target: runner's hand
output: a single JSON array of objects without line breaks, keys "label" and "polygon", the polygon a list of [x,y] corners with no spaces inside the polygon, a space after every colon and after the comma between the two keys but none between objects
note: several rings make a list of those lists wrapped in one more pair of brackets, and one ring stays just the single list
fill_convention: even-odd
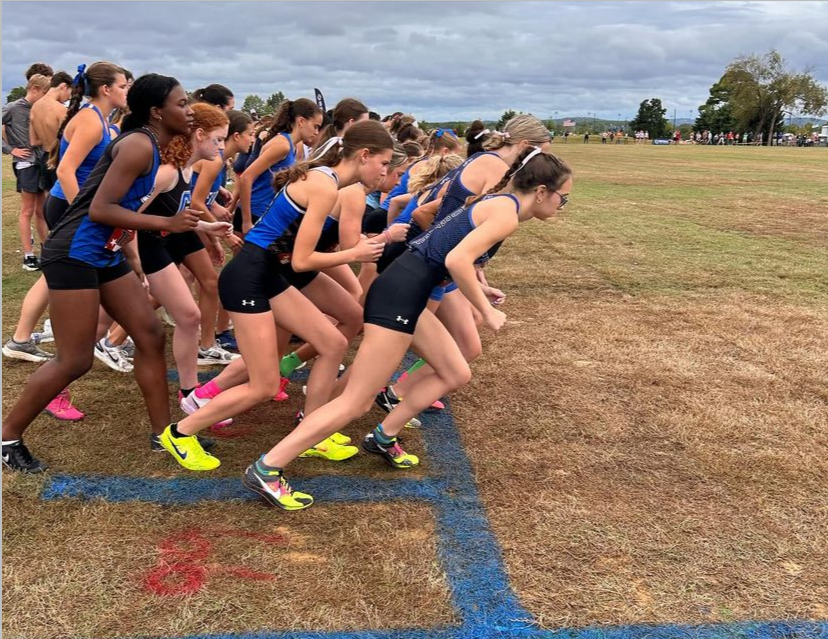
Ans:
[{"label": "runner's hand", "polygon": [[170,218],[167,229],[169,232],[178,233],[195,230],[198,225],[200,218],[199,212],[193,209],[185,208],[174,216]]}]

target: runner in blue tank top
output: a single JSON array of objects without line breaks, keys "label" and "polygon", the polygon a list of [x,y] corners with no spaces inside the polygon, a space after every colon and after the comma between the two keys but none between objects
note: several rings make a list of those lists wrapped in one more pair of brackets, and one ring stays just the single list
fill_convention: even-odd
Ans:
[{"label": "runner in blue tank top", "polygon": [[422,167],[421,163],[436,155],[443,157],[449,154],[457,154],[462,152],[462,146],[456,134],[451,129],[440,128],[430,134],[427,147],[424,155],[410,164],[397,186],[391,190],[380,206],[388,211],[392,201],[398,197],[403,197],[410,193],[409,182],[412,171],[418,170]]},{"label": "runner in blue tank top", "polygon": [[16,469],[30,472],[40,472],[46,467],[33,457],[22,443],[23,432],[56,394],[91,368],[100,304],[125,329],[136,343],[135,376],[145,400],[153,430],[159,434],[168,422],[170,413],[164,352],[164,331],[150,304],[141,282],[124,259],[122,249],[135,230],[182,231],[196,227],[197,213],[187,209],[171,218],[135,214],[144,199],[151,193],[159,161],[159,145],[165,145],[175,135],[188,133],[192,116],[185,91],[174,78],[150,74],[138,79],[129,94],[128,103],[131,112],[124,122],[125,133],[112,142],[66,213],[53,230],[44,248],[44,271],[49,289],[49,303],[59,357],[48,361],[30,377],[14,407],[6,414],[3,425],[3,454],[17,459]]},{"label": "runner in blue tank top", "polygon": [[[192,454],[199,449],[195,434],[211,424],[243,412],[274,395],[279,385],[278,356],[276,324],[302,337],[319,352],[308,381],[306,407],[315,414],[329,398],[336,382],[339,366],[347,349],[347,340],[315,305],[286,281],[282,263],[286,246],[280,242],[283,233],[299,216],[305,216],[294,243],[291,264],[299,273],[346,262],[376,260],[383,246],[365,239],[355,247],[334,254],[314,251],[324,221],[336,202],[339,189],[358,182],[374,184],[386,173],[393,145],[390,135],[377,121],[355,123],[342,138],[333,137],[319,149],[310,165],[303,163],[277,175],[274,185],[278,194],[269,209],[247,236],[244,246],[222,272],[219,285],[222,302],[231,315],[244,362],[233,362],[215,379],[194,393],[204,407],[166,430],[164,436],[184,454],[172,454],[181,465],[192,470],[204,469],[204,465],[191,463]],[[292,491],[281,470],[288,460],[277,468],[267,454],[249,467],[244,476],[244,484],[276,506],[288,510],[300,510],[312,504],[312,496]],[[354,447],[338,444],[330,439],[332,431],[294,452],[291,459],[314,448],[328,459],[344,459],[355,454]],[[231,387],[227,382],[246,365],[249,381]]]},{"label": "runner in blue tank top", "polygon": [[[420,207],[413,214],[413,220],[424,229],[428,229],[435,219],[441,219],[465,204],[467,199],[487,192],[498,183],[520,153],[529,146],[538,146],[547,152],[550,145],[550,137],[545,125],[532,115],[522,114],[508,121],[501,132],[493,132],[484,144],[484,152],[468,159],[467,163],[455,170],[444,196]],[[458,293],[456,285],[451,282],[446,288],[436,316],[446,325],[469,363],[482,354],[482,345],[472,305],[466,297]],[[415,371],[393,388],[401,397],[405,397],[419,377],[431,374],[431,369],[427,366]],[[482,271],[478,271],[482,287],[490,288]],[[413,368],[422,366],[422,362],[417,362]]]},{"label": "runner in blue tank top", "polygon": [[[108,127],[103,122],[116,107],[126,106],[126,79],[121,68],[109,62],[98,62],[87,68],[82,64],[73,82],[72,93],[66,116],[58,131],[59,147],[52,152],[49,164],[57,167],[58,180],[46,200],[44,209],[47,226],[51,229],[61,218],[109,144],[110,138]],[[49,297],[45,277],[41,275],[24,298],[19,322],[11,339],[3,348],[4,352],[13,356],[19,345],[30,341],[35,325],[47,309]],[[81,107],[85,95],[90,96],[90,101]],[[45,351],[39,351],[44,354],[40,361],[47,359]]]},{"label": "runner in blue tank top", "polygon": [[306,98],[295,100],[285,100],[274,117],[274,121],[258,156],[244,171],[239,179],[237,196],[241,211],[241,233],[246,234],[260,216],[264,214],[276,194],[272,185],[274,176],[278,171],[289,168],[296,162],[295,146],[300,142],[310,143],[319,131],[322,121],[322,112],[316,103]]},{"label": "runner in blue tank top", "polygon": [[470,378],[469,366],[447,329],[425,307],[432,287],[448,279],[453,279],[482,316],[486,325],[496,332],[503,326],[506,316],[492,305],[481,290],[476,275],[476,264],[486,259],[489,249],[512,234],[521,222],[531,219],[548,220],[566,203],[571,187],[570,171],[563,162],[551,155],[529,148],[522,152],[502,181],[493,188],[494,193],[454,212],[412,242],[412,250],[404,254],[376,280],[366,300],[364,335],[341,395],[307,416],[297,428],[277,445],[265,458],[267,465],[282,468],[308,445],[343,427],[366,412],[376,392],[392,375],[410,347],[433,365],[433,372],[420,380],[384,421],[364,438],[363,447],[366,451],[379,455],[394,468],[407,469],[417,465],[420,460],[402,449],[397,436],[407,422],[439,397],[464,385]]}]

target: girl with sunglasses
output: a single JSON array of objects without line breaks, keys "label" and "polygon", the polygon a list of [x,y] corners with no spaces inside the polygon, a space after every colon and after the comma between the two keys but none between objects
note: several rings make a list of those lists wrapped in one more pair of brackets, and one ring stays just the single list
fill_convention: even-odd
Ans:
[{"label": "girl with sunglasses", "polygon": [[[305,418],[302,423],[245,472],[245,484],[275,506],[284,508],[284,468],[308,446],[363,415],[370,408],[376,388],[393,374],[409,347],[432,363],[433,370],[387,418],[365,437],[362,447],[368,452],[379,455],[394,468],[407,469],[418,465],[419,458],[402,450],[397,436],[407,421],[440,396],[466,384],[470,378],[469,366],[452,337],[426,306],[432,287],[451,278],[480,312],[487,326],[497,332],[503,325],[507,316],[490,304],[481,291],[475,273],[477,264],[489,258],[488,251],[517,230],[519,223],[535,218],[543,221],[553,218],[559,210],[562,196],[567,196],[571,188],[571,172],[563,162],[537,148],[527,148],[517,158],[502,180],[491,189],[489,194],[447,216],[442,222],[411,242],[411,250],[396,260],[374,283],[366,300],[364,336],[341,394]],[[308,508],[313,502],[312,496],[293,492],[293,509]]]}]

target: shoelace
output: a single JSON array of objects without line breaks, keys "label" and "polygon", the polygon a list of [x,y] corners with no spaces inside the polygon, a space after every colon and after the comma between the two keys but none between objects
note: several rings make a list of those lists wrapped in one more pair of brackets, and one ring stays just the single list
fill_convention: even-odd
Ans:
[{"label": "shoelace", "polygon": [[392,452],[394,457],[397,458],[405,455],[406,454],[401,447],[398,441],[395,440],[392,446],[387,449],[388,451]]}]

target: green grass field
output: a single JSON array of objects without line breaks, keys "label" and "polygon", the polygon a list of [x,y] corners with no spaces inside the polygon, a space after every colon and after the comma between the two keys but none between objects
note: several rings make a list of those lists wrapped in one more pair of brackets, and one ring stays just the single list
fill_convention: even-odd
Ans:
[{"label": "green grass field", "polygon": [[[507,325],[497,337],[484,333],[484,356],[472,365],[474,380],[452,398],[454,414],[509,575],[520,601],[545,628],[599,625],[828,618],[828,188],[827,149],[555,144],[554,148],[575,170],[571,203],[555,222],[524,224],[489,267],[488,280],[506,292]],[[2,630],[15,638],[121,637],[300,628],[324,630],[431,626],[451,621],[442,569],[435,559],[433,521],[421,507],[323,504],[289,519],[252,501],[179,508],[65,500],[44,504],[38,496],[44,480],[3,473],[3,579],[6,598]],[[58,472],[174,477],[183,475],[168,457],[147,453],[148,422],[133,380],[96,364],[87,377],[73,385],[73,396],[88,416],[83,423],[67,426],[42,415],[27,433],[28,445]],[[241,523],[259,535],[288,531],[296,543],[280,572],[279,588],[245,591],[220,580],[200,595],[158,602],[142,590],[139,577],[159,562],[158,541],[195,518],[219,527]],[[222,441],[220,476],[237,477],[248,462],[288,431],[302,392],[292,384],[290,403],[260,406],[237,420],[252,431],[247,437]],[[3,340],[11,335],[22,297],[37,275],[21,271],[16,219],[19,203],[8,163],[3,163]],[[383,478],[390,472],[360,455],[345,469],[316,461],[297,466],[293,477],[349,472]],[[7,411],[34,365],[3,360],[3,407]],[[301,619],[279,603],[280,587],[321,604],[321,614]],[[348,558],[370,557],[371,539],[379,531],[390,546],[388,561],[349,562]],[[239,542],[223,552],[268,567],[268,556]],[[357,437],[376,421],[370,414],[344,432]],[[417,453],[422,441],[414,431],[405,446]],[[429,475],[428,458],[418,473]]]}]

